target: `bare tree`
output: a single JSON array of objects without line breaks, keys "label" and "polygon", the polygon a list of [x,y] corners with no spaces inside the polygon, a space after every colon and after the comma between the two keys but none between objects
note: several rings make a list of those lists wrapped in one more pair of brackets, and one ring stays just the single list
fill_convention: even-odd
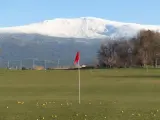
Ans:
[{"label": "bare tree", "polygon": [[115,41],[107,41],[107,43],[102,45],[101,46],[100,50],[98,51],[98,55],[99,61],[101,65],[104,65],[111,68],[112,67],[116,64],[116,50],[115,52],[116,48],[117,45]]},{"label": "bare tree", "polygon": [[151,65],[156,67],[159,62],[158,63],[158,59],[160,59],[160,33],[158,32],[147,30],[141,30],[137,35],[137,36],[131,39],[125,40],[124,38],[120,38],[116,40],[111,40],[111,39],[106,42],[106,44],[102,44],[100,49],[98,52],[98,59],[100,64],[105,66],[114,67],[140,66],[144,66]]},{"label": "bare tree", "polygon": [[137,36],[137,40],[139,44],[138,47],[135,48],[138,50],[138,55],[140,59],[140,60],[143,64],[145,67],[148,63],[148,65],[154,65],[155,67],[155,60],[156,62],[157,55],[160,51],[160,33],[148,30],[146,31],[142,30],[144,31],[140,31],[140,32]]}]

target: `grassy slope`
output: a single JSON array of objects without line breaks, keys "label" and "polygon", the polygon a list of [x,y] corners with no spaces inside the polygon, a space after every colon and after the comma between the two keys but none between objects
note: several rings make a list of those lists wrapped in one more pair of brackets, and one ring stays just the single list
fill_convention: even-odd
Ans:
[{"label": "grassy slope", "polygon": [[[55,119],[62,120],[86,120],[102,120],[106,119],[117,120],[135,120],[133,119],[140,120],[145,118],[145,120],[160,119],[160,113],[159,115],[160,105],[160,70],[150,69],[147,73],[145,69],[116,69],[112,70],[89,70],[81,71],[81,95],[82,103],[80,106],[78,103],[78,71],[12,71],[0,70],[0,119],[15,120],[38,120],[43,119],[51,120]],[[18,104],[17,101],[24,102],[24,104]]]}]

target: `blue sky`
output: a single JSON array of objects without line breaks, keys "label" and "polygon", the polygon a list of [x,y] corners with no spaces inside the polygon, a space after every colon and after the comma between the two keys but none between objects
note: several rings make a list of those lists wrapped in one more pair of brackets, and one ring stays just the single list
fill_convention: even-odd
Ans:
[{"label": "blue sky", "polygon": [[112,20],[126,22],[133,22],[143,24],[155,24],[160,25],[160,0],[0,0],[0,27],[9,26],[14,26],[28,24],[38,22],[45,20],[56,18],[67,18],[84,17],[88,16],[93,17],[98,17],[107,19]]}]

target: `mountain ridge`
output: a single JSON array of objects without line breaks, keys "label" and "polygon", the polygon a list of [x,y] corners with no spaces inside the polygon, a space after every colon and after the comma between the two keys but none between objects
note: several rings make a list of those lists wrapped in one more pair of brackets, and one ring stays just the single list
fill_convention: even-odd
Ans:
[{"label": "mountain ridge", "polygon": [[[31,24],[17,27],[12,27],[0,28],[0,46],[1,50],[0,61],[0,66],[7,66],[6,61],[23,60],[30,58],[36,58],[40,60],[54,60],[54,66],[57,66],[58,59],[60,59],[60,65],[73,65],[73,60],[75,56],[74,56],[77,51],[81,51],[81,64],[89,64],[94,63],[97,58],[97,52],[101,44],[105,43],[105,41],[111,38],[120,37],[132,37],[136,35],[139,30],[145,29],[156,30],[160,31],[160,26],[144,25],[137,24],[131,23],[126,23],[111,21],[99,18],[87,17],[89,18],[83,17],[82,18],[68,19],[59,18]],[[30,68],[32,65],[32,61],[29,66]],[[21,64],[17,64],[18,66]]]},{"label": "mountain ridge", "polygon": [[[50,20],[46,20],[42,22],[34,23],[26,25],[21,26],[9,27],[0,28],[0,33],[18,33],[35,34],[48,35],[46,36],[69,38],[105,38],[109,36],[114,36],[118,35],[118,37],[122,35],[123,36],[134,36],[139,30],[144,29],[146,30],[147,29],[160,31],[160,26],[152,25],[143,25],[135,23],[128,23],[113,21],[100,18],[92,17],[81,17],[79,18],[57,18]],[[112,34],[111,32],[112,30]]]}]

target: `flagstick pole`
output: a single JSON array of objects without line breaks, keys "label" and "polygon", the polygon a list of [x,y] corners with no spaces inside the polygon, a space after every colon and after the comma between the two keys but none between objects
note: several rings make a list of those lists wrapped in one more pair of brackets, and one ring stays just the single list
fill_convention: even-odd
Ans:
[{"label": "flagstick pole", "polygon": [[78,60],[78,68],[79,80],[79,104],[81,104],[80,95],[80,86],[81,88],[80,83],[80,65]]}]

